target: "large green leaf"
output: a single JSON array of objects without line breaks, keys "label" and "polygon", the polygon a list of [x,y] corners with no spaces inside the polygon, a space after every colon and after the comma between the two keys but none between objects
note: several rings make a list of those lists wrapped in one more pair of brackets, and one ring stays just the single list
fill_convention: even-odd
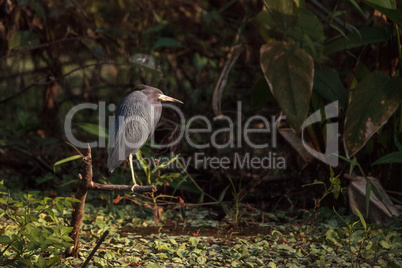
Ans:
[{"label": "large green leaf", "polygon": [[329,102],[339,101],[339,105],[341,109],[346,110],[348,103],[348,96],[347,92],[342,83],[337,72],[333,69],[327,66],[320,66],[316,65],[314,73],[314,83],[313,90],[324,99]]},{"label": "large green leaf", "polygon": [[385,29],[377,27],[367,27],[359,29],[359,32],[354,32],[347,36],[348,37],[343,36],[328,44],[324,48],[324,54],[329,54],[353,48],[375,43],[384,42],[389,40],[391,36]]},{"label": "large green leaf", "polygon": [[380,127],[386,123],[399,106],[401,101],[402,87],[402,78],[390,78],[385,74],[378,72],[373,72],[365,78],[353,89],[345,120],[344,137],[344,144],[348,158],[353,155],[363,147],[368,140]]},{"label": "large green leaf", "polygon": [[372,165],[385,164],[398,163],[402,163],[402,152],[394,152],[389,154],[388,154],[382,157],[373,163]]},{"label": "large green leaf", "polygon": [[312,91],[314,64],[312,57],[302,49],[295,46],[293,42],[273,41],[262,46],[260,50],[260,62],[264,75],[275,98],[279,106],[287,117],[288,121],[295,130],[299,131],[307,115]]}]

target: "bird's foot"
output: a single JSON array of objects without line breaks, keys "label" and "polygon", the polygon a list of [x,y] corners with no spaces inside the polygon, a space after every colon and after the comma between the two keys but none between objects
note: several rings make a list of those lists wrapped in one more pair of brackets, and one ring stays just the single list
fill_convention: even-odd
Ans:
[{"label": "bird's foot", "polygon": [[132,193],[133,191],[134,193],[135,187],[140,186],[138,184],[134,184],[131,189]]}]

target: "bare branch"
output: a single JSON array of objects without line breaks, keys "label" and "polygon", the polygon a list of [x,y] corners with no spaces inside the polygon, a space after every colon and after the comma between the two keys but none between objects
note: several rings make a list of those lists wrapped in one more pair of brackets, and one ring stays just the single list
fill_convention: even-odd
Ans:
[{"label": "bare branch", "polygon": [[110,185],[95,183],[92,181],[93,175],[92,168],[92,164],[91,149],[88,144],[88,151],[86,156],[82,159],[83,163],[83,175],[79,174],[80,183],[77,190],[76,197],[81,202],[74,202],[72,206],[73,206],[73,210],[72,214],[71,225],[73,228],[69,235],[74,241],[72,246],[65,251],[65,256],[67,257],[71,256],[78,257],[78,247],[79,235],[81,228],[82,223],[84,216],[84,208],[87,194],[89,190],[108,191],[130,191],[135,193],[152,192],[156,192],[156,187],[151,185],[152,186],[136,186],[133,191],[132,190],[132,186],[128,185]]}]

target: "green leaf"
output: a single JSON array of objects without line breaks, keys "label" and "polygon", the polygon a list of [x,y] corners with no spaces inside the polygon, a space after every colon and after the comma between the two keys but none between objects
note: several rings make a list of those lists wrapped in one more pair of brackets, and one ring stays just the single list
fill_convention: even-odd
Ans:
[{"label": "green leaf", "polygon": [[302,125],[307,115],[312,91],[314,64],[312,57],[303,50],[295,46],[293,42],[287,42],[273,41],[262,46],[260,50],[260,63],[265,77],[270,87],[272,93],[283,112],[286,116],[289,123],[295,130],[300,131]]},{"label": "green leaf", "polygon": [[297,24],[293,27],[290,28],[287,32],[287,36],[291,38],[297,42],[295,43],[300,43],[302,48],[308,53],[316,60],[318,61],[321,57],[323,53],[323,43],[325,38],[323,31],[323,26],[320,20],[316,17],[314,13],[307,9],[301,8],[298,12]]},{"label": "green leaf", "polygon": [[355,157],[354,156],[350,164],[350,168],[349,175],[351,175],[357,163],[357,158]]},{"label": "green leaf", "polygon": [[148,175],[150,171],[150,167],[147,162],[148,161],[145,161],[142,155],[142,154],[141,150],[137,150],[137,152],[135,154],[137,159],[141,165],[144,170],[145,174],[147,174]]},{"label": "green leaf", "polygon": [[230,183],[221,193],[218,200],[220,201],[218,202],[222,202],[225,196],[227,191],[231,185]]},{"label": "green leaf", "polygon": [[152,173],[153,173],[170,165],[174,162],[178,160],[176,159],[181,155],[179,154],[175,156],[175,157],[171,159],[167,162],[166,162],[159,164],[158,162],[158,165],[153,169]]},{"label": "green leaf", "polygon": [[341,81],[337,72],[333,69],[327,66],[320,66],[316,65],[314,72],[314,79],[313,90],[324,99],[329,103],[339,100],[339,107],[345,112],[348,104],[348,94]]},{"label": "green leaf", "polygon": [[390,33],[389,33],[382,28],[378,27],[367,27],[359,29],[359,32],[353,32],[347,36],[343,36],[327,44],[324,48],[324,54],[330,54],[341,51],[370,44],[384,42],[388,41],[391,37]]},{"label": "green leaf", "polygon": [[198,238],[194,237],[190,237],[189,240],[190,244],[194,247],[196,247],[200,240]]},{"label": "green leaf", "polygon": [[391,249],[392,245],[386,241],[382,240],[381,239],[380,244],[381,246],[386,249]]},{"label": "green leaf", "polygon": [[10,50],[13,50],[11,49],[17,50],[31,48],[38,46],[40,43],[38,36],[34,33],[30,31],[16,31],[11,37],[8,44]]},{"label": "green leaf", "polygon": [[330,178],[331,186],[333,190],[332,191],[333,194],[335,199],[338,199],[339,195],[341,191],[341,186],[340,182],[339,175],[335,177],[333,176]]},{"label": "green leaf", "polygon": [[165,47],[169,48],[173,47],[180,48],[184,46],[178,41],[176,39],[164,37],[160,37],[155,43],[153,47],[153,49],[159,48],[161,47]]},{"label": "green leaf", "polygon": [[333,210],[338,217],[340,218],[347,228],[349,233],[350,235],[352,230],[351,228],[351,224],[350,226],[345,219],[336,211],[334,207],[333,206]]},{"label": "green leaf", "polygon": [[360,211],[354,206],[352,206],[354,211],[355,211],[359,218],[361,223],[362,223],[363,227],[366,233],[367,231],[367,225],[365,220]]},{"label": "green leaf", "polygon": [[273,230],[271,234],[272,237],[274,241],[277,241],[282,239],[283,235],[282,233],[277,230]]},{"label": "green leaf", "polygon": [[395,0],[361,0],[368,5],[374,5],[385,8],[390,9],[395,9],[396,7],[396,5]]},{"label": "green leaf", "polygon": [[265,8],[269,16],[265,16],[264,23],[269,27],[279,26],[284,32],[290,27],[294,25],[297,21],[298,9],[294,1],[292,0],[265,0]]},{"label": "green leaf", "polygon": [[42,19],[45,21],[46,21],[46,14],[45,10],[41,5],[42,2],[41,1],[33,0],[29,0],[28,3],[29,7],[34,11],[35,11],[36,15],[37,15]]},{"label": "green leaf", "polygon": [[67,235],[62,235],[60,238],[67,242],[71,242],[74,241],[70,236],[66,234]]},{"label": "green leaf", "polygon": [[82,156],[83,157],[85,156],[80,152],[78,148],[72,144],[66,141],[64,142],[76,150],[78,154]]},{"label": "green leaf", "polygon": [[195,53],[193,58],[193,62],[195,67],[198,72],[202,72],[200,71],[206,66],[209,61],[210,60],[206,57],[201,57],[199,53]]},{"label": "green leaf", "polygon": [[205,258],[206,257],[201,256],[197,257],[197,261],[199,265],[200,263],[202,265],[206,263],[207,259]]},{"label": "green leaf", "polygon": [[59,165],[63,164],[67,162],[74,161],[74,160],[82,158],[82,156],[80,155],[75,155],[70,157],[57,161],[54,165],[54,172],[56,172],[55,169],[56,166]]},{"label": "green leaf", "polygon": [[96,136],[108,138],[109,135],[108,134],[103,127],[97,124],[89,123],[81,123],[77,125],[79,127],[85,131]]},{"label": "green leaf", "polygon": [[352,160],[341,155],[337,154],[335,154],[336,156],[349,163],[352,163]]},{"label": "green leaf", "polygon": [[344,142],[347,156],[350,157],[360,150],[372,135],[383,125],[384,125],[400,105],[402,92],[402,78],[390,78],[386,75],[376,71],[364,78],[352,91],[350,103],[346,113],[344,133]]},{"label": "green leaf", "polygon": [[359,11],[362,16],[366,17],[366,14],[365,13],[361,8],[358,3],[354,0],[349,0],[350,3]]},{"label": "green leaf", "polygon": [[9,237],[5,235],[0,235],[0,244],[9,244],[11,241],[10,237]]},{"label": "green leaf", "polygon": [[43,267],[55,267],[55,265],[61,261],[60,256],[56,256],[51,258],[50,258],[46,260],[46,265]]},{"label": "green leaf", "polygon": [[388,154],[382,157],[373,163],[372,165],[384,164],[397,163],[402,163],[402,152],[394,152],[389,154]]},{"label": "green leaf", "polygon": [[63,226],[65,227],[61,227],[61,234],[62,236],[66,234],[69,234],[73,229],[73,227]]}]

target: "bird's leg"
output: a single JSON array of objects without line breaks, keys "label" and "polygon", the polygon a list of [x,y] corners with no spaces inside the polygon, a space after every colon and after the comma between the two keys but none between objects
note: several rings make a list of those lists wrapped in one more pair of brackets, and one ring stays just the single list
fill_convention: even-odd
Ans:
[{"label": "bird's leg", "polygon": [[133,157],[131,153],[129,156],[129,158],[130,166],[132,175],[133,183],[133,188],[132,186],[131,190],[134,191],[134,189],[138,184],[136,183],[134,171],[133,164]]}]

